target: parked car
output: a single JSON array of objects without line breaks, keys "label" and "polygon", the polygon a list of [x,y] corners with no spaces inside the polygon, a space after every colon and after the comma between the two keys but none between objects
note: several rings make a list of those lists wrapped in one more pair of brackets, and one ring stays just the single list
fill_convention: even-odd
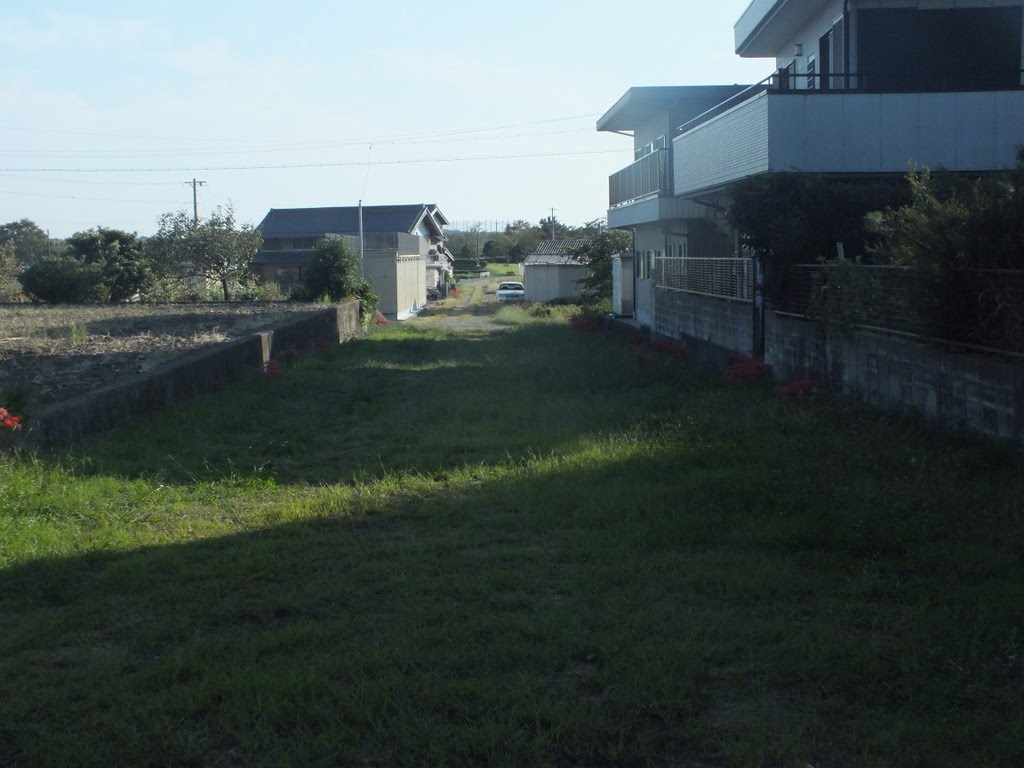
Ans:
[{"label": "parked car", "polygon": [[509,281],[500,283],[496,292],[496,297],[498,302],[515,301],[520,301],[525,299],[525,288],[522,282],[513,282]]}]

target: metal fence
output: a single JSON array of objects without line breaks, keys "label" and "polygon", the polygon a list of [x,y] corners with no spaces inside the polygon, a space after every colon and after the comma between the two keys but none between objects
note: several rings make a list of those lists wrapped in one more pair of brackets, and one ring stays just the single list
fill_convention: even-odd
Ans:
[{"label": "metal fence", "polygon": [[611,207],[623,205],[653,194],[670,191],[668,160],[668,149],[659,149],[638,160],[626,168],[609,177],[609,202]]},{"label": "metal fence", "polygon": [[714,297],[749,302],[753,302],[754,286],[754,262],[748,258],[667,257],[655,258],[655,283],[657,287]]},{"label": "metal fence", "polygon": [[816,265],[795,265],[770,303],[776,313],[813,319],[829,318],[857,328],[877,330],[954,343],[969,348],[1018,355],[1024,354],[1024,270],[988,269],[965,269],[943,274],[912,267],[865,265]]}]

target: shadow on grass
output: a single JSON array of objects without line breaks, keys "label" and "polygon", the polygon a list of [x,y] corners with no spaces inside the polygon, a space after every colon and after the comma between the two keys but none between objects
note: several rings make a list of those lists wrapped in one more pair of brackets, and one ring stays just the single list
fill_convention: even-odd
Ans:
[{"label": "shadow on grass", "polygon": [[[0,706],[0,765],[105,765],[548,764],[562,760],[642,760],[644,755],[689,748],[680,714],[696,705],[693,692],[651,689],[663,671],[640,641],[669,642],[666,632],[628,619],[635,587],[623,585],[625,563],[609,508],[582,520],[574,488],[642,468],[631,459],[618,468],[606,465],[540,474],[523,493],[511,479],[466,484],[369,502],[359,509],[335,508],[322,499],[316,518],[216,539],[129,552],[39,561],[0,572],[0,609],[5,621],[0,658],[4,692]],[[582,542],[576,533],[582,524],[590,532]]]},{"label": "shadow on grass", "polygon": [[[891,510],[841,506],[813,480],[796,475],[784,499],[766,482],[739,483],[745,471],[717,469],[725,455],[700,464],[686,443],[663,443],[536,461],[502,473],[432,480],[360,495],[323,489],[261,529],[206,540],[34,562],[0,571],[0,680],[0,765],[443,765],[735,765],[749,758],[761,763],[957,765],[965,753],[984,765],[1020,764],[1024,717],[1017,706],[1019,664],[1006,655],[1021,585],[1009,560],[991,557],[969,583],[958,575],[975,557],[947,551]],[[755,448],[733,461],[753,464]],[[903,541],[897,553],[883,547],[894,539]]]},{"label": "shadow on grass", "polygon": [[277,380],[265,379],[231,389],[78,448],[76,452],[100,473],[184,483],[242,477],[272,478],[279,483],[322,484],[385,476],[389,473],[438,473],[468,464],[495,465],[549,452],[596,434],[629,428],[630,423],[673,404],[670,397],[703,375],[671,359],[640,366],[630,346],[556,324],[526,325],[495,334],[489,331],[448,333],[427,327],[393,329],[301,362]]}]

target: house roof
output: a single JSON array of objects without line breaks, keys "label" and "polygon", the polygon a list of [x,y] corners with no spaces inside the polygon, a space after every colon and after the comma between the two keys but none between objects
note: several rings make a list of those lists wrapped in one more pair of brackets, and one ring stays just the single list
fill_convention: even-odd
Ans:
[{"label": "house roof", "polygon": [[[264,238],[321,237],[328,233],[355,234],[359,232],[359,206],[271,209],[258,227]],[[435,204],[362,206],[363,233],[384,232],[416,233],[421,223],[425,223],[437,236],[443,236],[443,227],[448,221]]]},{"label": "house roof", "polygon": [[710,106],[725,100],[747,87],[742,85],[713,85],[709,86],[671,86],[631,87],[597,122],[597,131],[624,131],[634,129],[654,115],[667,112],[672,113],[683,119],[695,116]]},{"label": "house roof", "polygon": [[534,253],[526,257],[524,261],[524,266],[585,266],[585,263],[576,257],[566,254],[540,254]]},{"label": "house roof", "polygon": [[797,33],[827,5],[828,0],[753,0],[734,26],[735,51],[739,56],[753,58],[774,58],[783,44]]},{"label": "house roof", "polygon": [[542,241],[533,254],[528,255],[524,261],[524,265],[579,265],[583,263],[573,254],[576,250],[591,243],[591,239],[583,238],[568,238]]}]

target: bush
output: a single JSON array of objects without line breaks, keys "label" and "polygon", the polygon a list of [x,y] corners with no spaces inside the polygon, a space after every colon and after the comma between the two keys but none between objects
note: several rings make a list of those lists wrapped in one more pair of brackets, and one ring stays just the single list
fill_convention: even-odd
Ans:
[{"label": "bush", "polygon": [[74,258],[45,258],[39,260],[22,272],[18,278],[26,295],[35,302],[58,304],[107,302],[109,298],[109,291],[105,284],[102,264],[86,264]]},{"label": "bush", "polygon": [[292,296],[307,301],[316,301],[326,296],[333,302],[352,296],[360,300],[360,317],[365,326],[376,317],[379,298],[368,281],[359,276],[359,257],[342,239],[335,237],[326,237],[317,242],[312,259],[306,270],[302,289],[294,292]]}]

